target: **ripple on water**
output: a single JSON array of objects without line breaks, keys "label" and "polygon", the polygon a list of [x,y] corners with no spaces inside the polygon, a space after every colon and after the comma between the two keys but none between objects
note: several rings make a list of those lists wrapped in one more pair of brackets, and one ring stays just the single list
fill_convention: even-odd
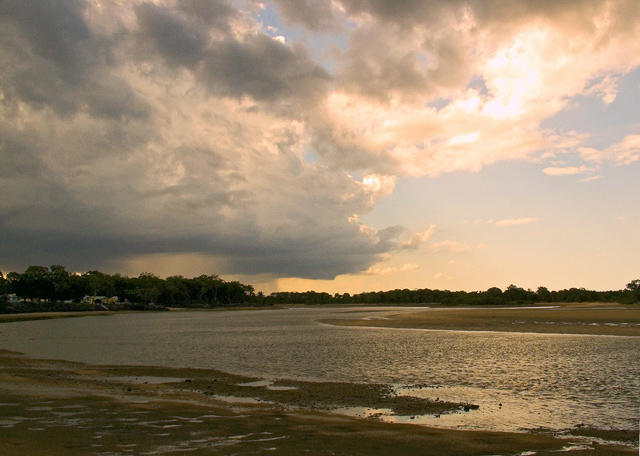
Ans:
[{"label": "ripple on water", "polygon": [[[210,368],[266,379],[288,378],[306,380],[386,383],[391,384],[421,383],[443,387],[436,392],[444,400],[481,404],[481,409],[460,416],[472,416],[487,429],[500,430],[544,426],[560,429],[583,423],[599,427],[637,428],[637,411],[640,405],[637,393],[640,389],[640,338],[510,333],[480,333],[453,331],[431,331],[335,327],[319,324],[318,320],[344,317],[346,309],[307,308],[276,311],[200,312],[116,315],[108,318],[91,318],[25,322],[4,325],[0,338],[3,348],[24,352],[31,356],[103,364],[158,365],[172,367]],[[383,317],[404,309],[358,308],[358,318]],[[472,426],[466,422],[450,422],[450,426]],[[154,379],[130,379],[126,381],[162,381]],[[429,424],[444,424],[443,416]],[[163,381],[184,381],[164,377]]]}]

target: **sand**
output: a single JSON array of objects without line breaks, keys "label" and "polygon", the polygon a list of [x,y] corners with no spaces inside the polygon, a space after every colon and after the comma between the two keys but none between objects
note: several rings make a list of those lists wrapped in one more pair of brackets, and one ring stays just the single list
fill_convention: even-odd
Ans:
[{"label": "sand", "polygon": [[[387,410],[398,415],[473,413],[473,404],[449,403],[410,397],[397,397],[390,385],[293,381],[284,379],[272,383],[213,370],[134,366],[98,366],[71,362],[31,359],[20,354],[0,350],[0,455],[84,456],[147,455],[175,454],[210,455],[276,454],[281,455],[490,455],[638,455],[638,430],[569,429],[559,433],[509,433],[437,429],[408,424],[396,424],[336,414],[345,407],[364,407]],[[560,309],[443,309],[398,314],[387,319],[331,321],[338,324],[416,328],[575,333],[586,334],[638,335],[639,309],[621,306],[605,309],[589,306],[567,306]],[[74,316],[69,314],[0,317],[0,321]]]},{"label": "sand", "polygon": [[[504,433],[434,429],[416,425],[386,423],[368,419],[358,419],[329,413],[336,407],[359,405],[394,407],[393,395],[388,386],[305,382],[284,380],[272,383],[206,369],[173,369],[158,367],[96,366],[80,363],[31,359],[15,353],[0,351],[0,454],[17,456],[134,455],[176,454],[185,452],[194,455],[268,454],[289,455],[399,455],[403,454],[452,455],[521,454],[532,451],[539,455],[557,455],[562,448],[573,447],[572,455],[637,455],[637,432],[622,432],[614,438],[633,442],[629,445],[598,444],[592,439],[606,437],[598,430],[582,430],[588,437],[559,438],[548,434]],[[460,404],[422,402],[416,398],[413,403],[398,403],[397,413],[445,413],[459,410]]]},{"label": "sand", "polygon": [[550,308],[540,307],[502,308],[456,308],[446,307],[410,312],[400,313],[382,318],[372,319],[359,319],[327,320],[326,323],[348,326],[358,326],[450,330],[544,333],[563,334],[580,334],[630,336],[640,336],[640,306],[625,306],[614,304],[574,304]]}]

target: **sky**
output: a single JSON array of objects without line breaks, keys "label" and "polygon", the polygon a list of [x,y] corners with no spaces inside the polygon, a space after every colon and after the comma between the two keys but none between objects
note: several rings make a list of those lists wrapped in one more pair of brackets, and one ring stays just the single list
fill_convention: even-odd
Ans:
[{"label": "sky", "polygon": [[424,288],[474,291],[492,287],[620,289],[640,275],[640,11],[637,0],[404,0],[153,0],[0,0],[0,271],[23,271],[27,266],[60,264],[77,273],[91,270],[135,276],[147,271],[159,276],[216,274],[227,280],[239,280],[265,292],[314,290],[335,293]]}]

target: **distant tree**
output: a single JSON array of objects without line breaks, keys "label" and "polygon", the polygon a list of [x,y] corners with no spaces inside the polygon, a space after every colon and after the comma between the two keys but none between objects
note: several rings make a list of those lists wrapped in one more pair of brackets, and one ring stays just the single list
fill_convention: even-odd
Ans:
[{"label": "distant tree", "polygon": [[161,293],[158,298],[158,303],[165,306],[182,307],[189,306],[191,298],[190,295],[189,280],[181,276],[172,276],[167,278],[164,282]]},{"label": "distant tree", "polygon": [[636,279],[629,282],[626,286],[625,291],[629,294],[632,302],[636,302],[640,301],[640,279]]},{"label": "distant tree", "polygon": [[162,294],[163,283],[162,279],[151,273],[146,272],[139,275],[137,280],[133,281],[136,283],[137,301],[146,304],[157,303],[158,297]]},{"label": "distant tree", "polygon": [[194,279],[198,289],[198,301],[200,304],[217,305],[219,301],[218,293],[223,281],[216,275],[202,275]]},{"label": "distant tree", "polygon": [[114,282],[111,276],[96,270],[92,270],[82,274],[82,277],[86,293],[92,296],[113,296],[115,292]]},{"label": "distant tree", "polygon": [[6,280],[2,272],[0,270],[0,304],[4,303],[5,302],[10,291],[9,283],[7,279]]},{"label": "distant tree", "polygon": [[545,287],[541,286],[537,288],[536,294],[539,302],[551,302],[552,296],[551,292]]},{"label": "distant tree", "polygon": [[222,305],[243,304],[247,304],[253,302],[255,294],[253,286],[243,284],[236,281],[229,282],[221,281],[218,285],[218,296],[217,303]]},{"label": "distant tree", "polygon": [[76,274],[73,274],[67,271],[65,267],[60,265],[51,265],[49,275],[54,287],[54,297],[55,301],[78,300],[84,295],[84,289],[81,277]]},{"label": "distant tree", "polygon": [[28,266],[24,273],[20,274],[15,272],[8,274],[10,281],[12,291],[22,298],[40,301],[44,300],[48,301],[53,299],[55,295],[55,288],[51,278],[49,268],[41,266]]},{"label": "distant tree", "polygon": [[511,302],[533,302],[536,300],[536,296],[534,292],[530,290],[526,290],[522,288],[518,287],[514,285],[510,285],[504,292],[504,296]]}]

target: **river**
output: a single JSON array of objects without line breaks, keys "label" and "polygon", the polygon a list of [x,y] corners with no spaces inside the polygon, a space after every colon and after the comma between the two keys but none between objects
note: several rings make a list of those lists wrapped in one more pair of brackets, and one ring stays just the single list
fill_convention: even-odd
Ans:
[{"label": "river", "polygon": [[403,394],[480,404],[480,410],[438,417],[391,417],[387,419],[454,428],[512,431],[541,428],[563,429],[584,425],[607,429],[637,429],[640,409],[640,337],[629,337],[420,330],[344,327],[322,324],[321,320],[335,318],[377,318],[415,308],[311,308],[272,310],[145,313],[7,323],[0,325],[0,348],[22,352],[32,357],[78,361],[97,364],[209,368],[267,379],[286,378],[316,380],[387,383],[396,386]]}]

